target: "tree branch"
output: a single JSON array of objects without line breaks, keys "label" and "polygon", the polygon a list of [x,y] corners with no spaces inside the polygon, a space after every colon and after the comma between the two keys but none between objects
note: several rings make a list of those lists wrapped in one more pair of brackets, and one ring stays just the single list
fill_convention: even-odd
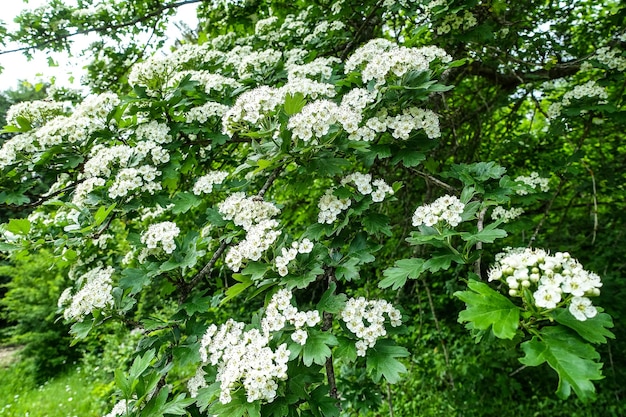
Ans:
[{"label": "tree branch", "polygon": [[565,77],[573,75],[579,71],[580,67],[580,59],[571,61],[560,63],[549,69],[543,69],[522,73],[501,73],[495,68],[484,64],[478,61],[475,61],[464,67],[466,74],[475,75],[488,79],[506,90],[513,90],[517,87],[522,84],[533,82],[541,82]]},{"label": "tree branch", "polygon": [[63,35],[52,34],[47,40],[34,45],[17,48],[9,50],[0,51],[0,55],[31,50],[39,50],[43,49],[47,46],[59,41],[65,40],[78,35],[82,35],[94,32],[99,33],[104,33],[131,26],[133,26],[138,23],[142,23],[160,15],[167,10],[174,9],[189,4],[199,3],[204,0],[184,0],[179,2],[164,5],[151,12],[126,22],[109,25],[105,25],[84,29],[80,29],[74,32]]},{"label": "tree branch", "polygon": [[[198,283],[202,279],[212,270],[216,263],[228,246],[228,244],[224,239],[220,244],[218,248],[209,261],[192,279],[190,282],[182,286],[181,293],[179,297],[181,303],[185,301],[189,295],[191,291]],[[283,166],[279,166],[274,169],[256,196],[258,198],[262,199],[278,176]]]}]

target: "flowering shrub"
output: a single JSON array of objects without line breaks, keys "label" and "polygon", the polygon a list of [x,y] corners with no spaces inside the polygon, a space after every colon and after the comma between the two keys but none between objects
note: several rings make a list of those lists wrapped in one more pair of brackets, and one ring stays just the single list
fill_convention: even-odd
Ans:
[{"label": "flowering shrub", "polygon": [[[141,337],[130,369],[115,374],[117,403],[108,415],[337,416],[361,381],[397,383],[408,370],[401,359],[412,354],[400,341],[409,332],[414,306],[403,298],[409,289],[425,287],[435,324],[439,327],[428,279],[441,279],[437,287],[466,304],[457,317],[478,341],[506,339],[527,367],[549,363],[560,379],[557,394],[566,398],[573,390],[583,401],[594,397],[593,381],[602,378],[600,359],[594,346],[611,338],[612,318],[590,300],[599,294],[600,278],[566,253],[522,248],[501,253],[487,273],[484,260],[511,240],[521,245],[536,239],[543,221],[537,218],[557,176],[511,176],[496,162],[455,163],[471,159],[452,156],[458,127],[440,120],[451,111],[446,96],[457,67],[464,65],[441,46],[422,44],[412,28],[385,24],[368,35],[366,23],[391,22],[396,15],[431,19],[427,25],[439,25],[424,39],[446,45],[446,39],[483,28],[480,13],[459,7],[449,14],[446,2],[438,0],[419,7],[408,1],[359,6],[347,21],[320,19],[329,11],[313,5],[296,14],[271,14],[242,30],[241,36],[203,32],[200,44],[185,44],[168,55],[158,55],[134,64],[128,75],[128,94],[101,93],[70,109],[60,105],[17,106],[10,113],[8,130],[17,133],[0,148],[3,186],[28,191],[26,195],[2,192],[2,203],[32,204],[33,213],[1,225],[1,250],[18,251],[50,246],[70,270],[73,283],[58,302],[75,338],[83,338],[113,318],[140,329]],[[562,95],[563,106],[575,105],[586,94],[603,101],[609,93],[591,82]],[[348,8],[336,1],[329,12],[346,17]],[[606,61],[607,52],[589,59]],[[564,188],[559,182],[553,198]]]}]

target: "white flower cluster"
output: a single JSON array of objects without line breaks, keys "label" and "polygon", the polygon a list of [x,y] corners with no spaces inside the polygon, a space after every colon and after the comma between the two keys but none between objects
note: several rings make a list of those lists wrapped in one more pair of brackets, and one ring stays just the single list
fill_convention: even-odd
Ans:
[{"label": "white flower cluster", "polygon": [[303,77],[294,77],[289,79],[287,83],[279,89],[284,96],[288,94],[293,95],[300,93],[305,97],[310,97],[314,99],[320,96],[330,97],[334,97],[336,93],[334,85],[329,83],[324,83]]},{"label": "white flower cluster", "polygon": [[417,208],[412,218],[412,225],[417,226],[424,225],[430,227],[435,225],[441,221],[446,221],[451,227],[455,227],[462,222],[461,214],[464,212],[465,205],[455,196],[446,195],[439,198],[432,203],[428,205],[421,206]]},{"label": "white flower cluster", "polygon": [[237,71],[240,79],[245,79],[253,77],[257,74],[264,74],[270,69],[275,68],[282,57],[282,52],[270,49],[266,49],[261,51],[252,51],[242,56],[238,64]]},{"label": "white flower cluster", "polygon": [[385,320],[384,313],[388,316],[391,326],[396,327],[401,325],[401,316],[400,312],[385,300],[367,300],[362,297],[348,299],[345,307],[341,313],[342,320],[346,323],[346,327],[360,339],[356,342],[357,356],[365,356],[368,348],[374,347],[378,338],[383,337],[387,334],[385,326]]},{"label": "white flower cluster", "polygon": [[154,166],[145,165],[138,168],[126,168],[119,171],[113,183],[109,189],[108,196],[113,199],[126,196],[130,193],[139,189],[142,191],[152,194],[162,188],[160,183],[155,181],[157,176],[161,174]]},{"label": "white flower cluster", "polygon": [[466,10],[462,16],[458,14],[450,14],[446,15],[442,22],[437,26],[436,33],[440,35],[448,33],[452,30],[457,30],[461,29],[465,31],[475,26],[476,26],[477,22],[476,18],[471,12]]},{"label": "white flower cluster", "polygon": [[501,206],[496,206],[493,210],[491,215],[493,220],[502,220],[505,224],[515,219],[525,212],[522,208],[517,208],[513,207],[508,210]]},{"label": "white flower cluster", "polygon": [[594,97],[598,98],[598,104],[605,104],[608,97],[608,94],[604,88],[600,86],[599,87],[593,79],[584,84],[575,86],[564,94],[560,102],[556,102],[551,104],[547,112],[550,119],[554,119],[560,116],[563,107],[571,106],[573,100],[577,100],[586,99]]},{"label": "white flower cluster", "polygon": [[382,202],[387,195],[393,195],[394,193],[393,189],[382,179],[377,179],[373,181],[371,174],[364,174],[356,172],[345,176],[341,181],[341,185],[344,186],[351,183],[355,185],[360,193],[364,195],[371,195],[372,201],[375,202]]},{"label": "white flower cluster", "polygon": [[228,109],[228,107],[222,104],[210,101],[203,105],[189,109],[184,115],[187,123],[197,122],[204,123],[211,117],[216,117],[221,118]]},{"label": "white flower cluster", "polygon": [[308,63],[304,64],[296,64],[294,63],[285,65],[288,73],[288,80],[300,78],[313,77],[321,78],[327,80],[332,76],[333,70],[333,65],[337,64],[341,62],[338,58],[330,57],[329,58],[323,57],[319,57]]},{"label": "white flower cluster", "polygon": [[132,68],[128,78],[128,83],[133,87],[138,86],[142,86],[146,87],[146,94],[152,97],[156,97],[167,88],[171,86],[172,75],[179,69],[182,62],[176,60],[174,54],[166,57],[155,55],[142,62],[136,63]]},{"label": "white flower cluster", "polygon": [[232,194],[224,201],[218,205],[218,209],[225,220],[231,220],[246,231],[245,239],[229,249],[224,260],[229,268],[236,272],[242,267],[245,260],[258,260],[262,255],[276,240],[281,233],[278,222],[270,218],[281,212],[272,204],[255,197],[248,197],[242,192]]},{"label": "white flower cluster", "polygon": [[339,31],[346,27],[343,22],[336,20],[331,22],[323,20],[322,21],[318,21],[312,33],[308,35],[303,39],[303,43],[306,44],[314,43],[328,38],[328,32],[335,31]]},{"label": "white flower cluster", "polygon": [[270,16],[270,17],[263,19],[258,20],[255,25],[255,33],[258,35],[268,32],[273,28],[278,21],[278,17],[276,16]]},{"label": "white flower cluster", "polygon": [[62,114],[64,109],[63,103],[45,100],[22,102],[12,105],[7,112],[6,117],[6,121],[7,125],[15,126],[19,126],[17,119],[22,118],[26,119],[33,127],[40,126],[44,124],[51,119]]},{"label": "white flower cluster", "polygon": [[[232,399],[232,392],[242,386],[245,390],[248,402],[262,400],[270,402],[275,399],[278,386],[278,381],[287,379],[287,363],[290,353],[285,344],[281,344],[274,352],[269,346],[269,336],[261,333],[258,329],[253,329],[243,332],[244,324],[230,319],[219,327],[212,325],[208,328],[201,341],[200,354],[202,361],[218,367],[216,381],[220,382],[220,394],[219,399],[222,404],[229,404]],[[198,388],[203,386],[199,378],[193,381],[193,387],[196,392]]]},{"label": "white flower cluster", "polygon": [[419,129],[423,129],[429,139],[433,139],[441,136],[440,131],[439,120],[436,114],[430,110],[412,107],[408,109],[404,109],[402,114],[391,117],[387,117],[386,124],[388,128],[392,130],[392,136],[397,139],[407,140],[411,132]]},{"label": "white flower cluster", "polygon": [[[60,115],[46,121],[42,126],[27,133],[18,135],[6,141],[0,149],[0,169],[16,163],[20,154],[31,154],[42,151],[61,144],[65,142],[79,145],[85,143],[91,134],[99,129],[105,128],[105,117],[120,101],[118,97],[111,93],[90,96],[76,108],[72,116],[66,116]],[[27,111],[16,108],[13,118]],[[44,117],[42,113],[32,117]],[[32,110],[36,113],[40,113],[38,110]],[[35,104],[34,109],[39,105]]]},{"label": "white flower cluster", "polygon": [[136,127],[135,132],[137,139],[140,140],[145,139],[145,140],[154,142],[159,144],[163,144],[171,142],[172,138],[170,134],[170,130],[167,124],[163,123],[154,120],[147,123],[140,124]]},{"label": "white flower cluster", "polygon": [[72,198],[72,204],[79,206],[84,206],[87,200],[88,195],[97,187],[105,185],[105,180],[101,178],[97,177],[92,177],[94,178],[89,178],[78,184],[75,189]]},{"label": "white flower cluster", "polygon": [[[282,331],[288,323],[295,328],[290,338],[303,346],[307,338],[305,327],[313,327],[320,323],[321,319],[320,313],[315,310],[305,312],[299,310],[291,304],[292,292],[281,288],[271,299],[261,320],[261,330],[253,329],[244,332],[244,324],[230,319],[219,327],[213,324],[208,328],[201,341],[200,356],[203,364],[218,365],[216,381],[220,382],[220,402],[227,405],[232,399],[232,392],[242,386],[245,390],[248,402],[259,400],[271,402],[275,399],[279,381],[287,378],[287,363],[290,353],[284,342],[273,351],[268,345],[272,337],[272,332]],[[205,373],[201,366],[196,373],[188,382],[188,388],[192,397],[197,396],[198,390],[206,386]]]},{"label": "white flower cluster", "polygon": [[316,310],[306,311],[308,312],[300,311],[291,304],[292,294],[291,290],[281,289],[272,297],[265,311],[265,316],[261,322],[261,327],[264,335],[268,335],[272,332],[282,330],[287,323],[291,324],[295,329],[291,336],[292,341],[304,346],[309,335],[304,328],[305,326],[312,327],[316,326],[321,320],[320,313]]},{"label": "white flower cluster", "polygon": [[333,194],[334,188],[332,188],[327,190],[318,203],[318,207],[320,211],[318,215],[318,223],[332,224],[340,213],[351,205],[351,200],[348,198],[339,198]]},{"label": "white flower cluster", "polygon": [[193,188],[193,192],[195,195],[208,194],[212,192],[214,184],[222,184],[225,178],[229,175],[228,172],[222,171],[212,171],[205,175],[198,178]]},{"label": "white flower cluster", "polygon": [[104,415],[104,417],[115,417],[122,416],[127,413],[126,412],[128,407],[127,400],[122,399],[124,400],[121,400],[116,403],[108,414]]},{"label": "white flower cluster", "polygon": [[358,141],[373,141],[376,137],[377,133],[381,133],[390,130],[393,138],[407,140],[412,132],[417,130],[422,129],[429,139],[433,139],[441,136],[438,115],[430,110],[414,107],[403,110],[402,114],[393,116],[389,115],[386,109],[379,111],[377,115],[366,120],[365,124],[352,132],[351,131],[348,139]]},{"label": "white flower cluster", "polygon": [[[540,177],[537,172],[533,172],[528,176],[519,176],[515,178],[515,182],[520,182],[534,190],[539,190],[542,192],[548,192],[550,188],[549,187],[549,179],[547,178]],[[530,192],[524,189],[520,189],[515,192],[519,195],[526,195]]]},{"label": "white flower cluster", "polygon": [[360,69],[363,82],[367,83],[371,80],[376,80],[376,86],[380,87],[384,85],[390,73],[397,77],[401,77],[408,72],[413,70],[420,71],[428,70],[431,62],[438,59],[445,63],[453,59],[442,49],[432,46],[416,48],[401,47],[390,41],[383,39],[373,39],[363,46],[357,49],[345,63],[345,74]]},{"label": "white flower cluster", "polygon": [[141,242],[145,244],[148,249],[157,249],[160,245],[165,253],[170,254],[177,248],[174,239],[179,235],[180,230],[174,222],[167,221],[150,225],[147,231],[144,232],[141,236]]},{"label": "white flower cluster", "polygon": [[340,110],[339,106],[331,101],[322,99],[306,104],[301,111],[290,118],[287,126],[293,133],[293,137],[301,139],[305,142],[310,142],[313,137],[320,138],[329,132],[331,125],[337,123]]},{"label": "white flower cluster", "polygon": [[290,262],[296,258],[297,254],[303,254],[310,253],[313,248],[313,244],[310,240],[305,238],[300,242],[294,241],[289,249],[285,248],[281,248],[281,254],[275,258],[275,265],[279,274],[284,277],[289,273],[288,266]]},{"label": "white flower cluster", "polygon": [[242,129],[242,123],[246,122],[250,124],[255,124],[269,113],[273,111],[284,102],[284,94],[278,89],[265,86],[261,86],[245,92],[240,95],[233,106],[223,115],[222,122],[222,130],[226,135],[233,136],[236,131]]},{"label": "white flower cluster", "polygon": [[115,271],[112,267],[103,268],[101,267],[96,267],[79,278],[79,281],[84,282],[83,287],[75,294],[71,296],[71,288],[67,288],[61,295],[58,301],[58,307],[66,306],[71,301],[70,305],[64,308],[64,319],[82,321],[85,316],[91,313],[95,309],[102,309],[113,305],[114,301],[111,293],[112,287],[112,281],[111,277]]},{"label": "white flower cluster", "polygon": [[593,57],[603,64],[607,66],[608,68],[622,72],[626,71],[626,58],[622,56],[622,52],[618,49],[613,48],[609,47],[602,47],[597,49]]},{"label": "white flower cluster", "polygon": [[557,308],[560,304],[569,305],[569,310],[574,317],[582,322],[597,315],[597,310],[592,304],[588,297],[600,295],[601,279],[596,273],[585,271],[580,263],[566,252],[558,252],[552,255],[541,249],[521,248],[508,250],[496,256],[496,263],[489,272],[489,281],[497,280],[507,284],[510,296],[523,296],[523,289],[527,288],[533,292],[533,302],[535,306],[549,310]]}]

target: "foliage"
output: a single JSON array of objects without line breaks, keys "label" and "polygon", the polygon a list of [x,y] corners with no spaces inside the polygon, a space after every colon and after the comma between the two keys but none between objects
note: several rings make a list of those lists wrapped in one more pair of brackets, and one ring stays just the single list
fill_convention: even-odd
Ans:
[{"label": "foliage", "polygon": [[[388,409],[407,415],[439,415],[450,410],[479,416],[486,408],[498,413],[512,402],[511,413],[600,409],[619,415],[619,381],[626,374],[623,360],[610,353],[624,346],[623,329],[612,325],[624,316],[620,239],[625,219],[618,207],[624,198],[621,135],[624,123],[624,6],[615,1],[602,5],[580,0],[564,6],[532,0],[510,4],[477,1],[205,2],[198,8],[201,24],[197,39],[165,55],[147,56],[133,40],[122,53],[124,35],[141,31],[140,22],[162,32],[162,17],[178,6],[170,2],[133,2],[137,6],[115,9],[112,1],[90,10],[91,1],[79,2],[86,12],[55,0],[47,10],[22,15],[19,35],[27,45],[40,45],[38,34],[56,25],[58,35],[45,42],[53,49],[65,48],[73,32],[103,31],[119,44],[94,48],[131,66],[94,62],[92,69],[107,75],[91,87],[115,91],[90,96],[70,107],[49,100],[10,109],[6,131],[17,134],[0,149],[0,204],[19,213],[3,224],[1,247],[14,260],[47,247],[72,281],[58,303],[75,339],[99,339],[115,320],[121,338],[132,328],[139,341],[130,354],[105,348],[121,365],[113,371],[117,401],[109,415],[336,416]],[[547,379],[539,366],[553,371]]]},{"label": "foliage", "polygon": [[5,296],[0,300],[3,316],[9,324],[5,330],[8,336],[4,342],[25,346],[20,355],[33,366],[37,381],[41,382],[65,368],[79,357],[78,349],[70,347],[71,338],[67,333],[67,328],[58,319],[56,302],[66,284],[62,271],[53,267],[54,257],[44,251],[32,255],[24,253],[12,258],[15,264],[0,266],[0,276],[8,277]]}]

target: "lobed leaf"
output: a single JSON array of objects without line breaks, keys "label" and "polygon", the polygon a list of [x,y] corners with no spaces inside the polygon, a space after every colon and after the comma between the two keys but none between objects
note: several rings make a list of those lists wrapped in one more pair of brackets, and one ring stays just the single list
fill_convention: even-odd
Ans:
[{"label": "lobed leaf", "polygon": [[499,293],[490,288],[487,284],[473,280],[470,280],[468,284],[469,291],[458,291],[453,295],[466,303],[466,309],[459,313],[459,322],[466,322],[471,323],[472,327],[479,330],[486,330],[491,327],[495,336],[502,339],[512,339],[515,335],[517,331],[519,323],[520,309],[507,298]]}]

